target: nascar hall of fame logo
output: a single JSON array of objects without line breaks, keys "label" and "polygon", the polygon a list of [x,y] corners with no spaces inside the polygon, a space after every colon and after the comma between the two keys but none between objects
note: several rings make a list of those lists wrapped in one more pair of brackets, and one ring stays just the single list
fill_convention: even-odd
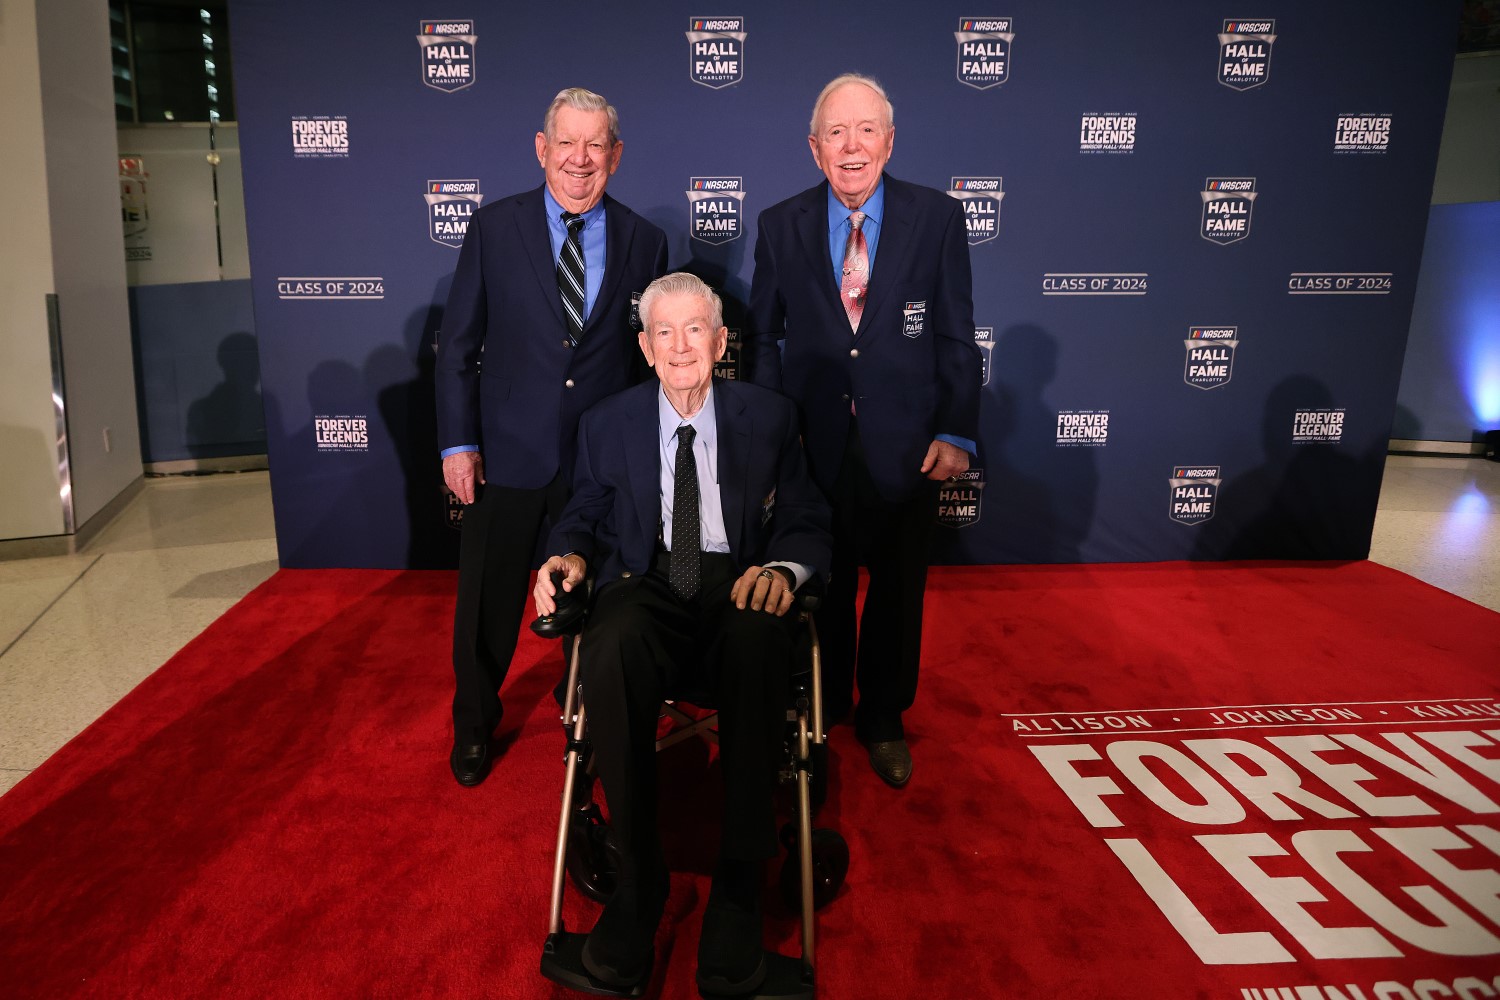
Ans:
[{"label": "nascar hall of fame logo", "polygon": [[1217,492],[1222,480],[1220,466],[1176,466],[1170,480],[1171,494],[1170,517],[1175,521],[1191,525],[1207,521],[1214,515]]},{"label": "nascar hall of fame logo", "polygon": [[349,132],[347,116],[292,116],[291,124],[294,158],[347,158],[349,154]]},{"label": "nascar hall of fame logo", "polygon": [[971,246],[992,240],[997,236],[1001,203],[1004,196],[1001,177],[952,177],[950,196],[962,202],[967,226],[968,241]]},{"label": "nascar hall of fame logo", "polygon": [[1014,36],[1012,17],[965,17],[960,19],[959,29],[954,33],[957,44],[957,77],[960,82],[980,90],[992,88],[1007,82],[1011,58],[1011,48]]},{"label": "nascar hall of fame logo", "polygon": [[953,528],[963,528],[978,523],[981,517],[983,494],[985,483],[983,469],[972,467],[957,475],[952,482],[943,482],[939,487],[936,520],[938,524]]},{"label": "nascar hall of fame logo", "polygon": [[479,190],[479,182],[474,179],[458,180],[427,180],[424,196],[428,209],[429,236],[434,242],[457,249],[461,248],[471,216],[481,203],[483,196]]},{"label": "nascar hall of fame logo", "polygon": [[725,351],[724,356],[714,364],[714,376],[728,380],[736,380],[738,376],[742,344],[741,330],[733,328],[728,328]]},{"label": "nascar hall of fame logo", "polygon": [[1104,447],[1108,444],[1109,422],[1109,410],[1062,410],[1057,413],[1055,442],[1057,447]]},{"label": "nascar hall of fame logo", "polygon": [[319,415],[314,417],[313,426],[316,450],[320,452],[367,452],[369,444],[368,422],[366,416],[330,415]]},{"label": "nascar hall of fame logo", "polygon": [[744,70],[745,19],[741,16],[691,17],[689,29],[686,33],[690,51],[690,77],[693,82],[714,89],[720,89],[742,82]]},{"label": "nascar hall of fame logo", "polygon": [[1294,412],[1292,439],[1293,443],[1339,443],[1342,438],[1345,414],[1344,409],[1319,408],[1317,409],[1299,409]]},{"label": "nascar hall of fame logo", "polygon": [[1249,234],[1253,205],[1257,196],[1254,178],[1211,178],[1206,178],[1205,187],[1201,193],[1203,205],[1201,236],[1223,246],[1246,238]]},{"label": "nascar hall of fame logo", "polygon": [[991,368],[994,344],[994,332],[993,327],[975,327],[975,340],[981,351],[981,386],[989,385],[991,374]]},{"label": "nascar hall of fame logo", "polygon": [[903,324],[902,331],[904,336],[914,339],[921,336],[925,330],[927,313],[927,300],[907,300],[903,306]]},{"label": "nascar hall of fame logo", "polygon": [[690,204],[690,234],[692,238],[711,244],[723,244],[742,236],[742,204],[745,194],[741,177],[691,177],[689,189],[686,193]]},{"label": "nascar hall of fame logo", "polygon": [[1218,81],[1225,86],[1242,91],[1264,84],[1268,79],[1272,45],[1275,40],[1275,20],[1224,20],[1223,30],[1219,35],[1219,56]]},{"label": "nascar hall of fame logo", "polygon": [[1386,114],[1340,114],[1336,119],[1333,152],[1341,153],[1385,154],[1388,149],[1393,116]]},{"label": "nascar hall of fame logo", "polygon": [[1081,118],[1079,131],[1080,153],[1103,153],[1126,154],[1133,153],[1135,144],[1137,115],[1133,113],[1111,113],[1107,114],[1084,114]]},{"label": "nascar hall of fame logo", "polygon": [[429,87],[451,93],[466,88],[475,82],[475,51],[477,40],[474,22],[470,20],[455,20],[445,21],[421,20],[417,39],[421,53],[421,66],[422,82]]},{"label": "nascar hall of fame logo", "polygon": [[445,497],[445,523],[454,530],[461,530],[465,507],[461,500],[444,485],[443,490]]},{"label": "nascar hall of fame logo", "polygon": [[1184,342],[1186,349],[1184,380],[1187,384],[1206,390],[1213,389],[1228,383],[1231,379],[1236,348],[1239,343],[1237,327],[1229,326],[1194,326],[1189,328],[1188,337]]}]

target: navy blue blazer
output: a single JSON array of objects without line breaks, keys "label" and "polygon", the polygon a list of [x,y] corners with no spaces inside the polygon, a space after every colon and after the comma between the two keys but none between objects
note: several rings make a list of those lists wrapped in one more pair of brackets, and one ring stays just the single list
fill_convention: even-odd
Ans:
[{"label": "navy blue blazer", "polygon": [[[817,574],[826,574],[831,562],[830,508],[808,475],[799,438],[795,407],[782,395],[751,385],[715,378],[713,385],[718,446],[719,487],[727,537],[737,572],[775,560],[807,564]],[[583,416],[572,497],[549,537],[546,552],[559,555],[575,551],[587,561],[599,586],[651,568],[658,550],[661,510],[658,382],[638,384],[600,403]]]},{"label": "navy blue blazer", "polygon": [[816,482],[831,494],[845,449],[853,400],[872,480],[890,502],[906,499],[925,481],[918,469],[937,433],[977,440],[982,358],[974,339],[971,271],[962,204],[938,191],[885,176],[885,214],[859,330],[854,335],[842,304],[829,251],[826,182],[762,211],[759,218],[749,322],[741,361],[743,378],[785,392],[801,406],[809,465]]},{"label": "navy blue blazer", "polygon": [[448,299],[439,340],[435,374],[440,450],[467,444],[481,446],[486,481],[509,487],[534,489],[547,485],[558,471],[571,472],[579,416],[591,405],[637,381],[646,371],[635,332],[629,326],[630,297],[666,271],[667,249],[663,231],[606,194],[604,281],[576,348],[569,343],[548,233],[542,187],[485,205],[471,216]]}]

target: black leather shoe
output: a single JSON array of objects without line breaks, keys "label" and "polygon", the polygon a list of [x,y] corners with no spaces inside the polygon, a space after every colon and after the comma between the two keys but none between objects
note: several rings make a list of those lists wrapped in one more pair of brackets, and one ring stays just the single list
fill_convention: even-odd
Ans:
[{"label": "black leather shoe", "polygon": [[669,877],[663,870],[659,875],[646,877],[642,883],[622,880],[587,937],[582,950],[582,964],[591,977],[614,989],[630,989],[650,977],[654,956],[654,937],[662,916],[669,891]]},{"label": "black leather shoe", "polygon": [[491,765],[491,745],[487,742],[472,744],[455,743],[450,755],[450,767],[454,777],[459,784],[468,787],[479,785],[488,775]]},{"label": "black leather shoe", "polygon": [[732,862],[720,860],[704,915],[698,955],[697,983],[702,993],[718,996],[736,996],[751,993],[761,986],[767,975],[766,954],[762,947],[763,919],[760,894],[763,865],[755,862]]},{"label": "black leather shoe", "polygon": [[908,745],[904,739],[884,741],[875,741],[867,744],[869,758],[872,768],[887,784],[897,788],[903,787],[909,781],[912,769],[912,760]]}]

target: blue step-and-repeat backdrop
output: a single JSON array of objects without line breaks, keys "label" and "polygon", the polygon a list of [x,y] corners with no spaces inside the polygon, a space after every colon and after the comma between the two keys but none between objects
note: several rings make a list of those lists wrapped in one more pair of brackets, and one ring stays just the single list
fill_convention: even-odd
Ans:
[{"label": "blue step-and-repeat backdrop", "polygon": [[403,0],[235,0],[232,23],[254,292],[278,539],[285,567],[426,567],[455,565],[458,511],[442,487],[433,413],[433,347],[467,218],[477,204],[542,183],[532,144],[548,100],[566,85],[598,90],[620,109],[624,156],[609,192],[668,232],[672,267],[696,271],[722,290],[730,329],[743,330],[758,212],[821,180],[806,143],[811,102],[828,78],[850,69],[880,78],[896,106],[895,176],[949,192],[968,212],[977,338],[986,357],[978,460],[966,479],[941,493],[938,562],[1097,562],[1237,558],[1361,558],[1367,553],[1413,299],[1458,21],[1456,4],[1366,0],[1120,3],[1019,1],[991,7],[868,2],[857,11],[825,3],[697,7],[671,2],[495,5]]}]

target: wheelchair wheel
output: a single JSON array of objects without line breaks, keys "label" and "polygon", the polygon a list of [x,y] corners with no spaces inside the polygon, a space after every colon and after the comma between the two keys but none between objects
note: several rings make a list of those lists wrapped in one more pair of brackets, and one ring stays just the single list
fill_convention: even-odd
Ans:
[{"label": "wheelchair wheel", "polygon": [[[844,838],[834,830],[817,828],[813,830],[811,849],[813,869],[813,907],[820,909],[835,898],[846,878],[850,862],[849,848]],[[780,888],[783,899],[792,910],[799,909],[801,904],[801,878],[796,829],[788,825],[782,832],[782,839],[789,851],[780,872]]]},{"label": "wheelchair wheel", "polygon": [[608,826],[604,822],[597,804],[590,802],[587,806],[575,812],[570,826],[565,864],[570,877],[580,892],[597,902],[605,903],[615,890],[620,863],[619,853]]}]

